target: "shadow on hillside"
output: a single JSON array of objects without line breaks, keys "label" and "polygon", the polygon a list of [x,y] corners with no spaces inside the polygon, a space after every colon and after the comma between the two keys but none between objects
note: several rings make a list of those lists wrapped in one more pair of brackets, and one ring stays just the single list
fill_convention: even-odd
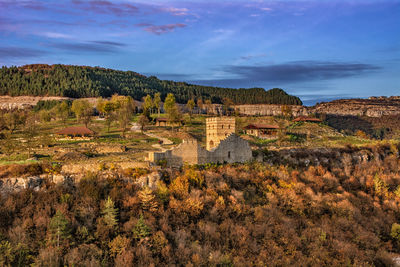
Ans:
[{"label": "shadow on hillside", "polygon": [[374,128],[372,124],[368,121],[360,117],[354,116],[349,116],[331,115],[327,115],[326,120],[325,120],[328,124],[330,126],[340,131],[344,131],[346,133],[353,134],[357,131],[360,130],[364,132],[369,135],[372,135],[374,132]]}]

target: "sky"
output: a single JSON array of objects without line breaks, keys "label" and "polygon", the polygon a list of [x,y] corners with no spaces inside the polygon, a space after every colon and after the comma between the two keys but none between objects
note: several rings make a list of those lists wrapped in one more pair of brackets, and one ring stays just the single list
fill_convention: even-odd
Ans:
[{"label": "sky", "polygon": [[121,70],[128,70],[165,79],[207,85],[236,88],[281,88],[291,94],[297,95],[308,105],[341,98],[400,95],[400,0],[328,0],[308,1],[290,0],[270,1],[266,0],[172,1],[95,0],[91,1],[75,0],[0,0],[0,66],[7,66],[39,63],[96,66]]}]

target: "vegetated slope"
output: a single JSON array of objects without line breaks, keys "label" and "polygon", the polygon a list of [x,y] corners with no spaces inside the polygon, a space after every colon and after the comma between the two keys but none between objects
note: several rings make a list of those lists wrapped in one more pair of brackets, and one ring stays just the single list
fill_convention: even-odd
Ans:
[{"label": "vegetated slope", "polygon": [[391,258],[390,253],[400,253],[399,204],[400,200],[398,147],[390,147],[392,154],[381,161],[381,151],[389,147],[376,147],[377,158],[364,164],[349,166],[348,172],[340,168],[319,166],[296,169],[291,167],[258,163],[215,166],[185,167],[180,171],[165,171],[157,189],[141,188],[121,176],[134,178],[146,172],[139,169],[124,172],[108,171],[105,178],[100,173],[87,175],[75,185],[68,183],[58,186],[48,183],[45,190],[36,191],[26,190],[0,198],[0,215],[1,247],[5,252],[1,259],[8,265],[28,265],[34,262],[39,266],[53,265],[58,266],[157,266],[161,265],[218,266],[291,266],[300,264],[306,266],[390,266]]},{"label": "vegetated slope", "polygon": [[297,97],[289,95],[281,89],[274,89],[267,91],[261,88],[241,89],[234,89],[194,85],[183,82],[179,82],[160,80],[153,76],[148,77],[131,71],[120,71],[95,67],[60,65],[54,65],[36,64],[19,67],[1,68],[0,73],[0,95],[6,95],[17,96],[24,95],[45,96],[43,95],[74,97],[74,98],[87,97],[108,97],[116,93],[123,95],[129,95],[140,101],[143,96],[160,92],[163,98],[169,93],[173,93],[176,97],[177,101],[181,103],[186,103],[189,99],[201,97],[204,99],[211,99],[213,103],[221,103],[224,98],[229,98],[236,104],[254,104],[258,103],[275,104],[291,104],[302,105],[301,100]]}]

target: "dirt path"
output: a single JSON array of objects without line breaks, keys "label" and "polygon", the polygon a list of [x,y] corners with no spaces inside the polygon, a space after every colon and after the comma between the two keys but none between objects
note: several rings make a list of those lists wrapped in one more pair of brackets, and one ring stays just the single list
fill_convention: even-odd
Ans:
[{"label": "dirt path", "polygon": [[[166,138],[158,136],[154,134],[150,133],[145,133],[147,136],[158,139],[162,141],[162,146],[163,145],[172,145],[173,143],[172,141]],[[153,144],[152,147],[155,148],[163,150],[161,151],[163,152],[167,150],[168,149],[163,148],[161,145],[161,144],[157,143],[158,144]]]}]

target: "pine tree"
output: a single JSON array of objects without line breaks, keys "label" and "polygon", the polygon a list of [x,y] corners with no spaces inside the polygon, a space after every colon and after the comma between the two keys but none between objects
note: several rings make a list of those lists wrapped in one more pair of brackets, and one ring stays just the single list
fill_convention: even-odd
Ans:
[{"label": "pine tree", "polygon": [[145,223],[143,215],[141,214],[139,219],[132,231],[133,235],[136,239],[142,239],[150,235],[151,231],[151,230]]},{"label": "pine tree", "polygon": [[158,203],[156,201],[155,196],[152,191],[149,187],[145,187],[140,191],[139,192],[139,198],[141,201],[142,208],[145,210],[154,211],[156,211],[158,207]]},{"label": "pine tree", "polygon": [[50,222],[49,229],[51,237],[51,241],[52,243],[56,243],[58,249],[60,247],[60,243],[65,240],[67,240],[71,237],[70,234],[70,226],[69,222],[61,211],[57,211],[53,218],[52,218]]},{"label": "pine tree", "polygon": [[104,207],[102,211],[104,221],[106,225],[110,227],[114,227],[117,225],[118,221],[117,217],[118,213],[118,209],[116,208],[115,208],[113,200],[112,200],[109,196],[105,202]]}]

